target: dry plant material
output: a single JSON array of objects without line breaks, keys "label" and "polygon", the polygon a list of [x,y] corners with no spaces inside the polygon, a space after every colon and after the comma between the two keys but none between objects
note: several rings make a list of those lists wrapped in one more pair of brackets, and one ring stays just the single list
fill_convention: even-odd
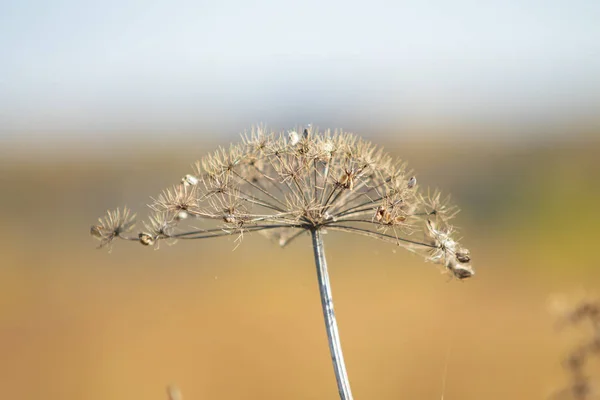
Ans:
[{"label": "dry plant material", "polygon": [[563,389],[554,394],[551,398],[557,400],[585,400],[600,399],[600,392],[594,387],[592,379],[585,369],[591,358],[596,358],[600,360],[600,300],[583,300],[573,308],[566,313],[560,321],[559,326],[561,328],[586,324],[591,327],[591,337],[572,349],[564,361],[563,365],[569,377],[569,385]]},{"label": "dry plant material", "polygon": [[458,211],[439,192],[421,194],[415,177],[400,160],[395,160],[380,148],[352,134],[344,132],[319,132],[309,127],[300,134],[296,131],[273,133],[262,126],[243,133],[241,143],[220,149],[196,162],[194,171],[183,176],[180,183],[162,192],[149,206],[152,212],[142,231],[132,236],[133,218],[129,209],[110,211],[90,232],[101,241],[100,247],[110,246],[115,239],[136,241],[146,246],[158,246],[163,241],[202,239],[234,235],[238,244],[246,233],[261,232],[284,247],[305,232],[310,233],[316,262],[323,310],[340,397],[344,399],[352,399],[339,341],[324,250],[322,235],[325,231],[339,231],[363,236],[393,244],[423,255],[427,261],[441,265],[444,271],[461,280],[473,276],[470,252],[457,242],[451,220]]}]

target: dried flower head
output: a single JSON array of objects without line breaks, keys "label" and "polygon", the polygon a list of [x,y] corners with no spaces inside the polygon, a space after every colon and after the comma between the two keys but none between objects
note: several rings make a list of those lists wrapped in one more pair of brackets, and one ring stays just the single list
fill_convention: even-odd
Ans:
[{"label": "dried flower head", "polygon": [[[194,172],[184,176],[180,184],[164,191],[150,206],[153,213],[144,233],[135,238],[148,246],[167,238],[194,239],[262,231],[285,245],[305,231],[323,228],[357,234],[393,243],[424,255],[427,260],[441,265],[455,277],[462,279],[473,276],[470,253],[454,239],[454,229],[449,222],[458,211],[438,192],[424,195],[419,192],[416,178],[406,170],[405,164],[391,157],[380,148],[352,134],[341,132],[319,132],[311,128],[279,134],[257,127],[244,134],[241,143],[220,149],[198,161]],[[120,214],[118,210],[92,229],[92,234],[100,239],[103,245],[118,237],[131,227],[128,209]],[[198,220],[206,221],[202,229],[192,228],[198,226]]]},{"label": "dried flower head", "polygon": [[339,394],[342,400],[351,400],[352,396],[344,362],[335,316],[322,235],[326,231],[338,231],[357,234],[397,245],[421,254],[429,261],[440,264],[446,272],[461,280],[473,276],[470,252],[458,243],[453,226],[449,222],[458,210],[448,205],[448,199],[435,192],[433,196],[420,194],[416,179],[399,160],[393,159],[380,148],[351,134],[343,132],[319,132],[310,127],[278,134],[259,127],[245,133],[240,144],[220,149],[197,162],[193,172],[184,176],[178,185],[164,191],[150,206],[152,212],[143,232],[131,237],[124,234],[133,226],[128,210],[112,212],[97,226],[92,227],[91,233],[104,245],[116,238],[136,241],[147,246],[157,246],[162,240],[199,239],[236,235],[238,244],[246,232],[262,232],[284,247],[306,231],[311,235],[322,307]]},{"label": "dried flower head", "polygon": [[108,210],[106,215],[102,218],[99,218],[99,225],[93,225],[90,230],[90,234],[100,240],[100,247],[103,247],[109,244],[116,238],[127,238],[122,235],[130,232],[135,224],[135,214],[132,215],[129,209],[125,207],[122,212],[119,208],[113,211]]}]

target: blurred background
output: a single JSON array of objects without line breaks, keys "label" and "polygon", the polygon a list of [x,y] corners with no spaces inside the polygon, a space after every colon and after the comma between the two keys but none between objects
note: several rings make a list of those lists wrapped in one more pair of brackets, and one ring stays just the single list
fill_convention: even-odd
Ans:
[{"label": "blurred background", "polygon": [[[284,251],[259,235],[247,235],[239,248],[229,239],[180,243],[154,251],[134,244],[117,243],[111,253],[97,249],[88,229],[108,208],[127,205],[144,217],[148,200],[189,172],[193,162],[218,146],[237,140],[241,131],[261,122],[278,131],[309,123],[322,128],[343,128],[380,143],[415,169],[421,187],[442,188],[463,209],[456,221],[466,246],[471,249],[477,276],[466,282],[449,281],[436,267],[388,245],[338,233],[328,234],[326,244],[337,314],[350,379],[356,399],[543,399],[568,383],[560,362],[588,333],[585,328],[557,331],[555,309],[600,293],[600,272],[597,257],[600,191],[600,3],[589,0],[509,1],[486,4],[468,1],[332,2],[145,2],[130,0],[96,2],[16,0],[0,2],[0,221],[0,389],[5,399],[165,399],[165,385],[177,383],[186,399],[336,399],[337,395],[323,323],[309,237],[303,237]],[[600,362],[589,364],[589,374],[600,379]]]}]

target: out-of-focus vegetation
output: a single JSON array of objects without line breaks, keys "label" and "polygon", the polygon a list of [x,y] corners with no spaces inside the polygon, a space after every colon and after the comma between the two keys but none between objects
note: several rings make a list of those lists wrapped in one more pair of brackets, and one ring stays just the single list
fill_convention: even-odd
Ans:
[{"label": "out-of-focus vegetation", "polygon": [[[198,144],[192,148],[130,149],[129,156],[66,154],[60,159],[37,161],[26,158],[1,164],[0,233],[0,388],[3,399],[83,399],[96,400],[164,399],[164,386],[175,381],[187,399],[335,399],[337,395],[324,330],[309,239],[303,237],[284,251],[259,235],[247,235],[237,251],[231,238],[163,245],[158,251],[127,243],[116,243],[112,252],[94,249],[97,243],[88,236],[89,226],[108,208],[126,205],[143,214],[148,199],[189,172],[190,164],[215,146]],[[425,399],[468,400],[543,399],[566,382],[560,362],[578,335],[557,333],[548,305],[555,296],[576,297],[585,292],[600,294],[600,265],[597,254],[600,194],[600,143],[593,141],[532,145],[402,142],[388,143],[387,149],[406,160],[416,172],[420,184],[448,192],[463,211],[456,218],[466,245],[471,249],[476,276],[467,282],[451,281],[434,266],[390,245],[333,232],[325,237],[337,314],[351,383],[357,399]],[[600,378],[597,364],[589,372]]]}]

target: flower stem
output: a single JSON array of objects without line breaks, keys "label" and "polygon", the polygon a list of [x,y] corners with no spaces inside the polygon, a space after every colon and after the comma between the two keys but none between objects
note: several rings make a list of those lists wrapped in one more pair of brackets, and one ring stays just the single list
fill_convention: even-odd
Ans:
[{"label": "flower stem", "polygon": [[341,400],[351,400],[353,399],[345,366],[334,309],[331,289],[324,250],[324,246],[321,232],[317,229],[312,229],[311,233],[319,286],[321,301],[327,333],[330,351],[340,397]]}]

